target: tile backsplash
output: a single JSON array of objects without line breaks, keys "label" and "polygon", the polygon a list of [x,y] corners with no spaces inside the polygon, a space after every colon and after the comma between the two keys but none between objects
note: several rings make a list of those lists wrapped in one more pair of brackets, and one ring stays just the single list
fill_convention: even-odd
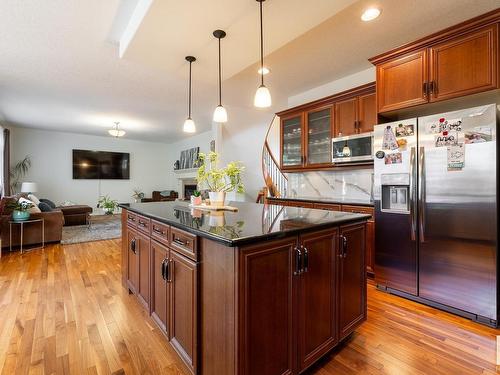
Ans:
[{"label": "tile backsplash", "polygon": [[288,183],[287,198],[330,198],[334,200],[349,200],[349,199],[372,202],[373,198],[373,169],[356,169],[358,170],[340,171],[319,171],[299,173],[287,173]]}]

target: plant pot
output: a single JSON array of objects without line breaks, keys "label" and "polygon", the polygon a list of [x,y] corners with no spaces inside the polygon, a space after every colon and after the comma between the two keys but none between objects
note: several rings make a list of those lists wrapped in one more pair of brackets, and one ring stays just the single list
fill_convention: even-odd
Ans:
[{"label": "plant pot", "polygon": [[12,219],[15,221],[24,221],[29,219],[30,217],[30,213],[31,212],[25,211],[14,210],[12,214]]},{"label": "plant pot", "polygon": [[225,196],[225,192],[209,192],[210,205],[215,206],[224,206]]},{"label": "plant pot", "polygon": [[190,197],[191,205],[196,205],[194,206],[200,205],[202,204],[202,200],[201,196],[195,197],[196,196],[192,196]]},{"label": "plant pot", "polygon": [[114,208],[104,208],[104,211],[106,215],[112,215],[114,211]]}]

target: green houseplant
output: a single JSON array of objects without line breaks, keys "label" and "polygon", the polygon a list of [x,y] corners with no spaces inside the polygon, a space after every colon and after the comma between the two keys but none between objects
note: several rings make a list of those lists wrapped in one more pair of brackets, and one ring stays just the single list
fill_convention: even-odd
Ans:
[{"label": "green houseplant", "polygon": [[201,205],[202,203],[201,192],[197,190],[195,190],[190,198],[192,206],[193,205]]},{"label": "green houseplant", "polygon": [[110,195],[104,195],[106,196],[101,196],[98,202],[98,207],[103,208],[105,213],[105,214],[110,215],[114,212],[118,205],[118,203],[116,200],[112,200],[109,196]]},{"label": "green houseplant", "polygon": [[200,153],[198,161],[199,167],[197,173],[197,178],[198,186],[205,187],[209,190],[209,194],[210,204],[216,206],[220,206],[224,205],[225,196],[226,192],[236,191],[236,192],[240,193],[244,192],[244,186],[241,179],[244,168],[240,162],[234,161],[228,163],[225,168],[218,168],[219,156],[216,152],[211,152],[207,154]]},{"label": "green houseplant", "polygon": [[12,219],[15,221],[23,221],[28,220],[30,216],[30,212],[28,210],[33,207],[34,207],[34,204],[26,200],[18,200],[18,201],[7,204],[7,207],[13,209],[12,215]]},{"label": "green houseplant", "polygon": [[20,184],[21,180],[28,172],[31,166],[31,157],[28,155],[11,167],[9,173],[11,182],[10,183],[10,189],[12,194],[18,193],[18,188]]},{"label": "green houseplant", "polygon": [[133,193],[132,198],[134,198],[135,203],[139,203],[143,199],[145,195],[142,191],[141,189],[137,188],[133,190]]}]

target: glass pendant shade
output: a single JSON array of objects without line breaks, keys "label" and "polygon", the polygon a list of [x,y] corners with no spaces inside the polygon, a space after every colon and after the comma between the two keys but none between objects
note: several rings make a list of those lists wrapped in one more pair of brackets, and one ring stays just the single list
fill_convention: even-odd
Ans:
[{"label": "glass pendant shade", "polygon": [[116,137],[121,137],[125,135],[126,133],[125,131],[117,129],[112,129],[108,130],[108,132],[111,136]]},{"label": "glass pendant shade", "polygon": [[219,123],[226,123],[228,118],[226,109],[221,105],[218,105],[214,111],[213,117],[213,121]]},{"label": "glass pendant shade", "polygon": [[184,123],[183,127],[183,131],[187,133],[194,133],[196,132],[196,128],[195,123],[191,118],[187,118]]},{"label": "glass pendant shade", "polygon": [[255,95],[254,100],[254,106],[260,108],[267,108],[271,106],[272,102],[271,95],[269,90],[266,86],[262,85],[258,88],[258,89]]}]

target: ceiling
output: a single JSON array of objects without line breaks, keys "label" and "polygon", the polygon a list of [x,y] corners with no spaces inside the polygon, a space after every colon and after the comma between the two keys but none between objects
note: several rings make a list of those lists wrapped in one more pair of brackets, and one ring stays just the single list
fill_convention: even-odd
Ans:
[{"label": "ceiling", "polygon": [[[193,64],[193,116],[200,131],[210,129],[212,112],[217,100],[217,44],[211,33],[217,28],[223,28],[229,35],[223,40],[224,102],[228,109],[230,122],[232,111],[252,107],[253,94],[258,85],[258,6],[254,0],[195,0],[180,2],[165,0],[55,0],[46,3],[36,0],[1,0],[0,13],[4,15],[0,27],[0,118],[21,126],[91,134],[104,135],[114,121],[120,121],[129,138],[156,141],[170,142],[186,136],[180,130],[186,114],[187,63],[183,59],[188,54],[194,54],[199,60]],[[447,0],[310,0],[305,10],[303,0],[268,0],[264,4],[266,62],[272,70],[266,79],[273,95],[274,106],[270,109],[270,113],[283,108],[290,96],[369,67],[367,58],[438,30],[496,8],[498,0],[467,1]],[[363,9],[374,2],[382,8],[382,15],[374,22],[364,23],[358,19]]]}]

